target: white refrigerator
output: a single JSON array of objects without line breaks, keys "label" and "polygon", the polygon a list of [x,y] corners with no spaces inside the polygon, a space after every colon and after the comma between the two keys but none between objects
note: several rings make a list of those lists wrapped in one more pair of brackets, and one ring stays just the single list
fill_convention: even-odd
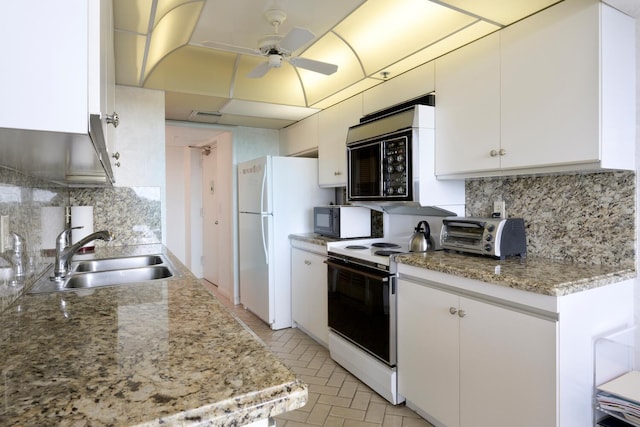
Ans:
[{"label": "white refrigerator", "polygon": [[238,164],[239,258],[240,302],[249,310],[265,321],[273,330],[292,327],[291,300],[291,252],[289,238],[290,234],[313,232],[313,207],[327,205],[334,200],[334,190],[318,188],[318,159],[287,157],[266,156]]}]

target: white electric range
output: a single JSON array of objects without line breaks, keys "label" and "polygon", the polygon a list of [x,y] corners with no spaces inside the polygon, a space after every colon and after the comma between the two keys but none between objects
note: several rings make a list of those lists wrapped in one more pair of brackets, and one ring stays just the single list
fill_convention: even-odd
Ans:
[{"label": "white electric range", "polygon": [[328,304],[329,348],[332,359],[341,365],[394,405],[406,400],[397,391],[396,307],[396,264],[393,257],[398,254],[408,252],[409,236],[398,236],[391,238],[356,239],[327,243],[328,259]]}]

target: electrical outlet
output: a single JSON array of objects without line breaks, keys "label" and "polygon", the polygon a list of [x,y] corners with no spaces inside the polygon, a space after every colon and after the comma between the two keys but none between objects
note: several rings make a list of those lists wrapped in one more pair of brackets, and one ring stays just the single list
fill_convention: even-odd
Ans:
[{"label": "electrical outlet", "polygon": [[493,208],[493,217],[506,218],[506,213],[505,202],[503,201],[494,201]]},{"label": "electrical outlet", "polygon": [[9,215],[0,215],[0,253],[4,253],[6,250],[10,249],[8,246],[9,238],[8,240],[9,232]]}]

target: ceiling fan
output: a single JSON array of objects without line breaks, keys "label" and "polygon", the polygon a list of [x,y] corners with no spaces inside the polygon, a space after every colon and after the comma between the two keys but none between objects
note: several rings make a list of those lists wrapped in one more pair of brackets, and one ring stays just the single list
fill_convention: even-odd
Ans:
[{"label": "ceiling fan", "polygon": [[339,69],[337,65],[329,63],[293,56],[292,53],[316,37],[312,32],[303,28],[295,27],[283,36],[278,33],[279,27],[286,18],[286,13],[279,9],[269,9],[264,14],[265,18],[274,28],[273,33],[266,35],[260,39],[258,49],[247,48],[213,41],[203,41],[202,45],[213,48],[241,54],[266,57],[267,61],[260,64],[251,71],[247,76],[251,78],[261,78],[272,68],[279,68],[285,60],[293,66],[328,75],[335,73]]}]

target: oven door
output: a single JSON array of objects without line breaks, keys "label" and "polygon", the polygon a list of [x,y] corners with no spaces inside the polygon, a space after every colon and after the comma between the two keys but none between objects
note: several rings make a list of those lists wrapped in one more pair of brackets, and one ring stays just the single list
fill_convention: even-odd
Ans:
[{"label": "oven door", "polygon": [[395,276],[387,271],[371,268],[329,257],[327,261],[328,269],[328,325],[330,329],[374,356],[386,364],[393,367],[396,363],[396,323]]}]

